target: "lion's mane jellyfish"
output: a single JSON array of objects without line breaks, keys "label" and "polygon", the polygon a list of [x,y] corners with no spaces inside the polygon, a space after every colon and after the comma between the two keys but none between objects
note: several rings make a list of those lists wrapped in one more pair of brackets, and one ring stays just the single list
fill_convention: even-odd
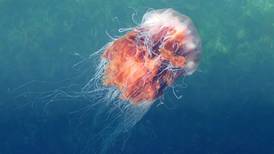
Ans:
[{"label": "lion's mane jellyfish", "polygon": [[131,28],[125,35],[107,44],[100,52],[101,62],[98,66],[95,75],[83,89],[83,90],[97,105],[100,104],[97,115],[107,112],[105,123],[107,123],[100,131],[100,141],[95,143],[101,145],[96,147],[101,153],[105,153],[109,147],[118,136],[132,128],[143,116],[148,110],[155,100],[161,96],[166,88],[172,86],[175,80],[181,76],[191,75],[197,68],[199,61],[199,57],[201,50],[201,45],[199,36],[190,18],[177,12],[172,9],[162,9],[158,10],[152,10],[145,13],[142,20],[141,24],[136,27]]}]

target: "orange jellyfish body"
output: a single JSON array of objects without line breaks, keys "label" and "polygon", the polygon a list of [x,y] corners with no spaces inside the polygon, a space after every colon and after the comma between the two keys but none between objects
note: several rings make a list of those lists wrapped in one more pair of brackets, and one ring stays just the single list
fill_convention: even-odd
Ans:
[{"label": "orange jellyfish body", "polygon": [[139,27],[134,28],[125,35],[111,43],[105,50],[102,57],[108,61],[103,76],[103,84],[106,86],[112,86],[116,88],[120,91],[120,98],[128,101],[133,104],[139,104],[143,102],[151,102],[158,98],[166,87],[171,86],[175,79],[182,75],[188,75],[193,73],[197,67],[200,50],[200,41],[196,31],[193,26],[189,18],[171,9],[166,9],[164,10],[154,10],[144,16],[142,23]]}]

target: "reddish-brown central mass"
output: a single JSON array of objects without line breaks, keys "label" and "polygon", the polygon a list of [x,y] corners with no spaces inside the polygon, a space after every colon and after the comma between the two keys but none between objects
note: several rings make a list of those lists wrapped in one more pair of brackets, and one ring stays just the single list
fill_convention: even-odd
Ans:
[{"label": "reddish-brown central mass", "polygon": [[[170,68],[177,68],[177,70],[184,68],[186,60],[182,53],[183,49],[184,33],[179,33],[174,29],[167,28],[162,29],[160,32],[150,37],[150,47],[146,42],[146,37],[141,35],[144,31],[139,29],[136,29],[128,33],[124,36],[113,42],[104,52],[103,56],[108,62],[105,69],[103,81],[103,84],[107,86],[115,86],[121,93],[121,99],[127,100],[131,103],[136,104],[152,101],[162,94],[164,88],[171,85],[173,82],[182,72]],[[162,37],[167,35],[169,37]]]}]

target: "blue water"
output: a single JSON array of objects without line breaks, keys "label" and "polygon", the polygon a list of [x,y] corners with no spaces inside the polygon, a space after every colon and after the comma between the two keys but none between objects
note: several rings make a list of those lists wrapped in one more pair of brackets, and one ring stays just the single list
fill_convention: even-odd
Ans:
[{"label": "blue water", "polygon": [[112,146],[111,153],[138,154],[142,153],[151,154],[266,154],[274,153],[274,51],[274,0],[143,0],[122,0],[118,1],[84,0],[0,0],[0,154],[71,154],[84,153],[93,148],[88,144],[93,130],[90,120],[93,110],[81,112],[81,108],[88,104],[88,100],[74,99],[61,99],[49,104],[47,98],[39,98],[41,93],[78,83],[75,87],[80,86],[91,76],[85,76],[89,71],[94,69],[97,63],[96,59],[76,68],[72,66],[97,50],[111,40],[106,33],[113,35],[121,35],[117,30],[122,27],[131,27],[140,22],[143,14],[150,8],[172,8],[190,17],[200,33],[203,47],[200,66],[197,72],[190,76],[177,82],[177,92],[184,96],[178,101],[172,93],[168,91],[163,105],[153,107],[127,135]]}]

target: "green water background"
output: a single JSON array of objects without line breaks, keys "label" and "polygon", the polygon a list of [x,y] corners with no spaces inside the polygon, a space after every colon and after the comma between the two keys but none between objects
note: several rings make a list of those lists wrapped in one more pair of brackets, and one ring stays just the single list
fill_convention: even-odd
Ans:
[{"label": "green water background", "polygon": [[[29,81],[60,81],[78,73],[71,66],[100,48],[110,40],[105,31],[114,36],[121,35],[118,31],[119,28],[135,26],[132,15],[137,12],[135,19],[139,24],[142,16],[148,8],[172,8],[190,17],[196,26],[202,39],[203,52],[199,69],[195,74],[185,79],[186,87],[178,87],[178,93],[183,95],[183,99],[179,100],[167,93],[166,105],[153,108],[133,131],[124,149],[124,153],[258,153],[274,153],[273,143],[274,139],[274,50],[274,0],[138,0],[103,1],[95,0],[0,0],[0,141],[0,153],[77,153],[86,139],[84,134],[89,132],[83,126],[78,133],[72,134],[69,125],[68,111],[79,107],[75,104],[62,103],[58,105],[52,105],[51,109],[47,109],[47,115],[43,111],[43,105],[36,107],[24,106],[24,100],[14,100],[15,96],[12,90]],[[96,65],[98,60],[94,59],[89,66],[92,70]],[[54,86],[44,84],[37,89],[47,89]],[[19,110],[13,110],[20,105]],[[117,153],[121,152],[118,146]]]}]

